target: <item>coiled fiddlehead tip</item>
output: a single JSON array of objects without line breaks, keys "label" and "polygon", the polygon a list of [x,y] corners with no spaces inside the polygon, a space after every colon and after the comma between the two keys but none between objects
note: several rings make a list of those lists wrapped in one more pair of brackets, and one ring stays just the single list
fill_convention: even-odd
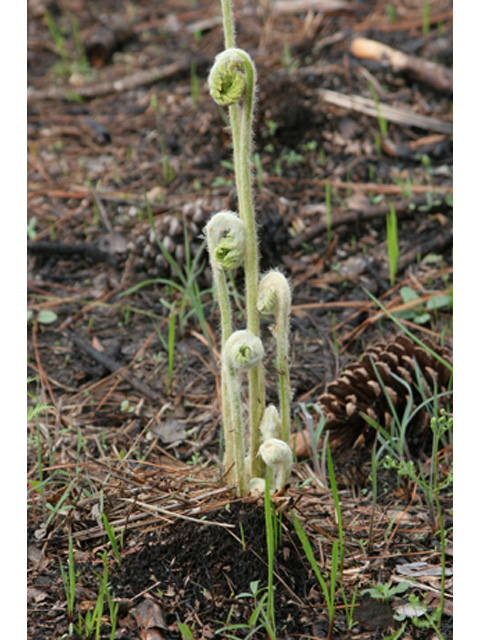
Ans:
[{"label": "coiled fiddlehead tip", "polygon": [[280,272],[276,270],[272,270],[262,277],[260,282],[257,301],[257,308],[260,313],[276,315],[281,304],[285,313],[290,314],[291,298],[291,293],[290,286],[285,276]]},{"label": "coiled fiddlehead tip", "polygon": [[247,372],[262,361],[264,354],[264,348],[261,340],[249,330],[245,329],[236,331],[231,335],[225,344],[224,349],[228,364],[232,366],[236,371],[243,372]]},{"label": "coiled fiddlehead tip", "polygon": [[230,211],[223,211],[214,215],[206,225],[207,242],[211,260],[215,262],[219,267],[225,270],[229,270],[237,268],[243,264],[245,256],[245,246],[246,242],[245,227],[244,223],[237,215]]},{"label": "coiled fiddlehead tip", "polygon": [[261,445],[259,449],[259,453],[267,466],[282,466],[289,471],[293,465],[293,455],[289,445],[282,440],[275,438],[270,438]]},{"label": "coiled fiddlehead tip", "polygon": [[221,106],[227,106],[239,102],[243,96],[245,92],[247,80],[246,67],[246,58],[251,61],[247,53],[235,48],[231,48],[224,51],[216,56],[215,62],[210,72],[208,80],[211,95],[215,102]]},{"label": "coiled fiddlehead tip", "polygon": [[274,404],[269,404],[266,408],[264,412],[260,426],[260,429],[262,436],[263,441],[266,441],[272,438],[275,438],[279,436],[281,429],[281,423],[279,414],[277,409]]},{"label": "coiled fiddlehead tip", "polygon": [[259,291],[257,303],[257,308],[260,313],[267,314],[273,314],[277,306],[277,295],[274,287],[266,287]]}]

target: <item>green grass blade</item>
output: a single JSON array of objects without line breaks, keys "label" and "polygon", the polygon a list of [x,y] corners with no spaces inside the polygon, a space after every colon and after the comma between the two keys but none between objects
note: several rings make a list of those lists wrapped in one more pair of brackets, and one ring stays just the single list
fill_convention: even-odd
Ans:
[{"label": "green grass blade", "polygon": [[170,389],[173,381],[173,367],[174,363],[175,343],[175,328],[176,314],[174,308],[169,319],[168,328],[168,385]]},{"label": "green grass blade", "polygon": [[115,535],[115,532],[113,528],[110,524],[105,513],[101,513],[106,532],[112,547],[116,559],[119,566],[121,569],[122,565],[120,553]]},{"label": "green grass blade", "polygon": [[311,566],[314,571],[323,593],[328,607],[330,602],[330,594],[324,579],[319,568],[309,541],[305,532],[301,524],[296,515],[292,513],[295,530],[299,538],[307,558]]},{"label": "green grass blade", "polygon": [[[335,473],[330,448],[328,445],[327,450],[327,461],[330,483],[335,505],[337,516],[337,523],[339,536],[340,552],[340,572],[343,573],[344,555],[344,540],[342,516],[341,511],[338,491],[335,478]],[[333,557],[332,559],[332,569],[333,567]]]},{"label": "green grass blade", "polygon": [[267,612],[267,618],[273,629],[275,628],[274,591],[273,579],[274,571],[274,561],[275,541],[274,520],[276,517],[275,509],[271,501],[268,475],[265,479],[264,508],[265,512],[266,535],[268,560]]},{"label": "green grass blade", "polygon": [[398,239],[397,220],[396,211],[392,202],[390,205],[390,211],[386,217],[387,245],[387,249],[389,262],[390,280],[390,284],[393,288],[395,281],[396,273],[397,273],[399,250]]}]

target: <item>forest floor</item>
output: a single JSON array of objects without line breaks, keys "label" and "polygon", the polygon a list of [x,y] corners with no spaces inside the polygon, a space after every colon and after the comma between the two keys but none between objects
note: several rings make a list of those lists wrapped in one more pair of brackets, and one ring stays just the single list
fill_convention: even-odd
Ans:
[{"label": "forest floor", "polygon": [[[28,640],[71,638],[134,639],[240,637],[266,638],[268,565],[264,501],[238,498],[222,477],[218,315],[202,233],[212,213],[235,207],[231,144],[225,113],[212,101],[205,81],[216,54],[223,49],[220,3],[201,0],[136,1],[30,0],[28,4],[28,335],[29,408],[28,463]],[[452,326],[452,5],[442,0],[244,2],[235,2],[238,44],[254,58],[258,75],[254,167],[262,269],[280,268],[292,284],[291,352],[292,430],[301,435],[312,424],[319,454],[309,451],[300,435],[289,491],[272,497],[278,531],[274,568],[275,638],[453,638],[453,597],[451,380]],[[292,523],[295,514],[307,535],[332,598],[333,624],[329,625],[327,601]],[[359,52],[362,36],[407,54],[393,65],[388,51],[375,61]],[[237,327],[244,322],[241,273],[232,283]],[[399,384],[389,403],[374,374],[384,370]],[[266,373],[273,373],[273,337],[266,338]],[[375,370],[362,355],[377,343]],[[371,367],[361,382],[342,373]],[[334,471],[329,474],[325,456],[328,432]],[[336,578],[333,550],[342,550]],[[275,377],[266,394],[275,395]]]}]

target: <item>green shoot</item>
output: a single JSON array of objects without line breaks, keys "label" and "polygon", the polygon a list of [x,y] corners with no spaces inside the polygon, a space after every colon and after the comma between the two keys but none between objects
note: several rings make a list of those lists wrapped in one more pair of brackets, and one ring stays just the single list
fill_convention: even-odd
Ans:
[{"label": "green shoot", "polygon": [[[254,603],[254,609],[248,620],[248,624],[241,623],[235,624],[230,623],[232,608],[228,614],[226,624],[216,631],[215,635],[222,634],[222,638],[228,638],[232,640],[255,640],[262,629],[266,631],[269,640],[276,640],[276,634],[275,628],[271,624],[267,611],[268,590],[265,588],[259,588],[259,580],[250,581],[250,591],[241,593],[236,596],[236,599],[253,599]],[[231,634],[237,630],[248,631],[247,636],[243,633],[241,637]]]},{"label": "green shoot", "polygon": [[390,211],[386,217],[387,246],[389,263],[390,277],[390,283],[393,288],[397,271],[399,251],[397,227],[397,218],[395,209],[392,202],[390,205]]},{"label": "green shoot", "polygon": [[358,587],[357,585],[355,586],[351,602],[349,604],[346,598],[345,590],[342,583],[341,589],[342,593],[342,597],[344,602],[345,613],[347,622],[347,631],[350,632],[356,623],[354,620],[353,615],[355,607],[357,593]]},{"label": "green shoot", "polygon": [[[319,462],[318,445],[319,440],[324,430],[325,424],[325,416],[320,406],[315,404],[298,403],[299,408],[303,414],[309,438],[312,444],[313,454],[313,465],[316,476],[322,479],[324,486],[327,486],[326,479],[326,475]],[[320,416],[317,426],[314,428],[312,416],[308,410],[311,406]]]},{"label": "green shoot", "polygon": [[403,634],[407,625],[407,622],[404,622],[403,625],[392,634],[388,636],[384,637],[384,639],[382,640],[400,640],[403,636]]},{"label": "green shoot", "polygon": [[68,58],[65,46],[64,39],[52,16],[49,11],[45,11],[44,17],[51,36],[57,49],[58,53],[60,57],[63,62],[67,62]]},{"label": "green shoot", "polygon": [[332,551],[330,582],[330,590],[326,582],[323,577],[314,555],[311,545],[305,532],[297,516],[292,512],[295,529],[299,538],[307,558],[316,576],[323,593],[327,607],[329,622],[329,628],[327,640],[331,640],[333,632],[333,625],[335,614],[335,596],[336,580],[338,565],[338,541],[334,540]]},{"label": "green shoot", "polygon": [[270,497],[270,488],[267,474],[265,481],[264,507],[265,513],[266,534],[268,562],[267,611],[267,617],[272,629],[275,629],[274,591],[273,579],[274,575],[274,557],[276,538],[274,530],[274,525],[277,520],[275,509]]},{"label": "green shoot", "polygon": [[340,554],[340,576],[341,582],[343,582],[342,577],[344,561],[344,540],[342,519],[341,510],[338,492],[336,484],[334,467],[333,466],[333,462],[330,450],[330,446],[327,446],[327,462],[331,489],[337,516],[337,522],[339,538]]},{"label": "green shoot", "polygon": [[327,238],[328,245],[332,244],[331,243],[331,186],[329,182],[325,180],[325,196],[326,216]]},{"label": "green shoot", "polygon": [[60,570],[64,587],[67,606],[67,615],[70,625],[73,621],[73,617],[75,605],[75,597],[76,579],[75,566],[73,552],[73,540],[70,534],[68,538],[69,543],[68,558],[68,572],[65,571],[61,563],[60,564]]},{"label": "green shoot", "polygon": [[108,580],[109,575],[108,562],[108,555],[105,550],[101,555],[103,566],[103,576],[93,570],[93,573],[98,577],[100,584],[97,598],[94,609],[87,611],[83,617],[80,613],[78,619],[78,625],[75,625],[75,631],[80,637],[89,638],[95,633],[95,640],[99,640],[100,636],[105,599],[109,607],[111,630],[110,639],[113,640],[115,636],[117,618],[119,606],[110,593],[110,588]]},{"label": "green shoot", "polygon": [[196,62],[194,58],[192,58],[190,74],[190,93],[193,107],[197,107],[198,103],[199,95],[199,80],[197,72]]},{"label": "green shoot", "polygon": [[105,528],[108,537],[112,547],[118,565],[121,569],[122,567],[121,557],[114,530],[110,524],[105,513],[102,512],[102,518]]},{"label": "green shoot", "polygon": [[105,595],[107,599],[107,603],[109,608],[110,620],[111,627],[110,640],[115,640],[115,635],[117,622],[117,618],[119,609],[119,603],[115,601],[109,589],[107,588]]},{"label": "green shoot", "polygon": [[375,512],[378,494],[377,473],[377,462],[376,441],[374,446],[372,448],[371,464],[372,466],[371,474],[372,488],[372,508],[370,520],[369,531],[369,536],[368,540],[367,549],[369,553],[373,550],[373,538],[375,519]]},{"label": "green shoot", "polygon": [[422,24],[422,32],[425,37],[429,35],[430,29],[430,0],[425,0],[423,1]]},{"label": "green shoot", "polygon": [[379,599],[386,604],[390,598],[405,592],[406,590],[410,588],[410,584],[407,582],[402,582],[398,584],[393,586],[389,584],[378,583],[374,584],[369,588],[362,590],[361,595],[368,595],[372,598]]},{"label": "green shoot", "polygon": [[182,622],[178,622],[177,624],[178,628],[181,633],[183,638],[186,640],[193,640],[193,634],[189,627],[183,623]]},{"label": "green shoot", "polygon": [[44,526],[47,528],[53,519],[62,513],[74,509],[74,504],[64,504],[70,495],[71,490],[77,483],[78,480],[75,476],[70,482],[62,494],[59,500],[53,506],[47,501],[46,506],[51,512],[46,521]]},{"label": "green shoot", "polygon": [[[196,317],[204,335],[210,345],[212,344],[204,312],[203,296],[211,291],[200,291],[198,283],[198,276],[203,270],[204,266],[201,262],[203,255],[204,244],[192,259],[187,229],[184,229],[185,264],[183,268],[178,264],[173,256],[164,246],[157,234],[150,205],[145,196],[147,212],[151,227],[155,234],[157,243],[178,282],[171,279],[161,278],[149,279],[138,284],[121,293],[120,298],[128,296],[142,288],[154,284],[161,284],[166,285],[180,294],[180,302],[177,313],[180,332],[184,332],[186,323],[192,314]],[[171,303],[161,300],[171,311]]]},{"label": "green shoot", "polygon": [[386,139],[388,132],[388,125],[387,121],[381,114],[380,106],[379,102],[378,97],[371,83],[369,83],[369,88],[373,101],[375,105],[380,132],[381,139]]},{"label": "green shoot", "polygon": [[176,317],[174,308],[171,313],[169,320],[168,327],[168,386],[169,390],[171,390],[173,379],[174,351],[175,353],[175,319]]}]

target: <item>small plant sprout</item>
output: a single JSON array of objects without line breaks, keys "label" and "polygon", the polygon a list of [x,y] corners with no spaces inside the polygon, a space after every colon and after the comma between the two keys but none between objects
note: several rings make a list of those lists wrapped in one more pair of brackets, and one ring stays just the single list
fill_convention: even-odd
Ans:
[{"label": "small plant sprout", "polygon": [[335,613],[335,596],[338,566],[338,542],[336,539],[333,543],[331,564],[330,577],[330,585],[328,586],[323,576],[316,560],[309,540],[306,533],[301,524],[297,516],[292,512],[295,529],[304,550],[306,556],[316,576],[323,593],[328,613],[329,623],[329,627],[327,636],[327,640],[332,640],[333,629]]},{"label": "small plant sprout", "polygon": [[[293,458],[289,447],[290,433],[290,388],[288,367],[289,327],[291,292],[286,278],[279,271],[271,271],[260,280],[257,231],[253,201],[251,163],[252,159],[253,119],[256,78],[255,65],[247,52],[236,47],[232,5],[230,0],[221,0],[226,50],[217,55],[208,79],[211,96],[219,106],[228,108],[233,144],[233,160],[238,202],[238,215],[230,211],[222,211],[212,216],[205,229],[210,260],[221,319],[222,366],[221,371],[222,416],[225,447],[224,465],[228,484],[236,483],[238,495],[264,490],[265,459],[275,460],[266,464],[272,487],[280,488],[281,483],[287,484]],[[275,318],[276,324],[274,332],[277,346],[278,391],[280,403],[280,415],[275,408],[279,429],[267,434],[266,424],[272,422],[274,414],[272,410],[265,411],[265,374],[262,362],[264,350],[260,337],[260,314],[272,314]],[[227,273],[243,266],[245,277],[246,329],[234,330]],[[248,428],[245,428],[240,380],[243,373],[248,376]],[[270,451],[274,443],[279,452],[272,455]]]},{"label": "small plant sprout", "polygon": [[371,598],[378,599],[386,603],[392,597],[401,593],[403,593],[410,588],[410,584],[407,582],[402,582],[392,587],[390,583],[387,584],[379,583],[374,584],[369,588],[362,590],[361,595],[370,595]]}]

